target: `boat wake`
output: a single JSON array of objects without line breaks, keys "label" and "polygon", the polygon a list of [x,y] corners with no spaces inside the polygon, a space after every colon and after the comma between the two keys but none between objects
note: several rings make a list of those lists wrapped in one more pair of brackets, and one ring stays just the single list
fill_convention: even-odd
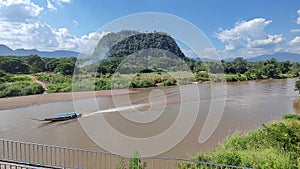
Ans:
[{"label": "boat wake", "polygon": [[137,108],[140,108],[148,106],[149,104],[144,103],[146,104],[141,104],[135,105],[125,106],[113,108],[108,109],[104,110],[96,111],[97,112],[84,113],[83,112],[82,117],[87,117],[97,115],[101,115],[109,113],[118,112],[126,111],[131,110],[137,110]]}]

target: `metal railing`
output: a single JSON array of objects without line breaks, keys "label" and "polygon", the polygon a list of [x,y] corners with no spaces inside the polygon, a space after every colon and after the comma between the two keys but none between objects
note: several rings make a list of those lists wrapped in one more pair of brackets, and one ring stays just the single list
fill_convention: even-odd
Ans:
[{"label": "metal railing", "polygon": [[6,163],[0,162],[0,169],[40,169],[36,167],[22,165],[16,164]]},{"label": "metal railing", "polygon": [[[123,157],[119,155],[107,152],[100,152],[87,150],[76,148],[69,148],[65,147],[32,143],[16,141],[10,140],[0,139],[0,161],[5,162],[9,162],[19,164],[29,165],[37,167],[52,168],[66,168],[89,169],[123,169],[127,168],[134,169],[184,169],[229,168],[246,168],[244,167],[240,167],[221,164],[217,164],[192,160],[188,160],[176,158],[150,157]],[[1,169],[4,167],[0,167]]]}]

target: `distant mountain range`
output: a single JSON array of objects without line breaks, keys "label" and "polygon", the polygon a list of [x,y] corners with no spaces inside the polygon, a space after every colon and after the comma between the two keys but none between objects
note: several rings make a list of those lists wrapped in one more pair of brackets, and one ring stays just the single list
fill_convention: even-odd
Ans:
[{"label": "distant mountain range", "polygon": [[[14,50],[5,45],[1,44],[0,45],[0,56],[10,56],[8,55],[15,56],[27,56],[33,54],[34,54],[38,55],[42,57],[54,58],[71,57],[71,56],[76,57],[80,55],[80,53],[78,52],[66,50],[46,51],[41,51],[34,49],[18,49]],[[300,54],[294,53],[277,53],[273,54],[269,54],[248,58],[246,59],[250,62],[253,62],[265,60],[269,59],[274,58],[278,61],[283,61],[300,62]],[[133,35],[138,33],[135,32],[129,32],[128,34],[132,36]],[[225,59],[225,61],[232,61],[235,59],[233,58],[228,58],[230,59]],[[96,48],[95,52],[97,52],[97,49],[100,48],[98,43],[98,45]],[[206,59],[208,60],[202,58],[201,60],[203,61],[207,61],[210,59]],[[192,59],[199,60],[198,58],[194,58]],[[121,32],[124,34],[125,30],[124,32]]]},{"label": "distant mountain range", "polygon": [[[273,54],[268,54],[254,57],[245,59],[250,62],[255,62],[269,59],[274,58],[278,61],[283,62],[283,61],[300,62],[300,54],[294,53],[277,53]],[[230,59],[225,59],[225,61],[232,61],[235,59],[233,58],[228,58]]]},{"label": "distant mountain range", "polygon": [[50,51],[41,51],[34,49],[29,49],[31,50],[25,49],[18,49],[14,50],[5,45],[1,44],[0,45],[0,56],[10,56],[8,55],[15,56],[27,56],[33,54],[35,54],[42,57],[54,58],[71,57],[71,56],[75,57],[79,56],[80,53],[78,52],[66,50],[59,50],[48,52]]},{"label": "distant mountain range", "polygon": [[278,61],[282,62],[283,61],[300,62],[300,54],[294,53],[277,53],[273,54],[268,54],[255,57],[246,59],[251,62],[262,61],[260,60],[265,60],[269,59],[274,58]]}]

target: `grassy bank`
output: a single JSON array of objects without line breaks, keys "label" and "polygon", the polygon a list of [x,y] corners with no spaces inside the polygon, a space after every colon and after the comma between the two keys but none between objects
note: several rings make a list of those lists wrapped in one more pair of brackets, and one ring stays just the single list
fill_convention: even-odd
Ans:
[{"label": "grassy bank", "polygon": [[41,85],[38,84],[33,82],[31,78],[25,75],[16,75],[4,74],[4,75],[0,77],[0,98],[6,97],[21,96],[28,95],[39,94],[44,92],[44,90]]},{"label": "grassy bank", "polygon": [[[153,87],[158,85],[165,86],[170,86],[178,84],[188,84],[194,82],[195,80],[192,73],[186,72],[173,72],[169,73],[163,72],[153,72],[151,73],[129,74],[118,74],[110,75],[108,74],[104,75],[92,76],[91,74],[76,76],[69,75],[51,74],[41,74],[35,75],[37,79],[43,82],[47,85],[48,91],[50,93],[60,92],[81,91],[106,90],[112,89],[133,88],[138,88]],[[72,83],[74,79],[76,84],[74,88],[72,88]]]},{"label": "grassy bank", "polygon": [[[264,169],[275,168],[273,169],[286,168],[295,169],[300,168],[300,115],[290,114],[283,116],[284,121],[274,121],[262,126],[259,129],[248,132],[244,134],[235,134],[226,139],[220,146],[210,152],[206,153],[200,153],[194,157],[196,160],[217,163],[239,166],[247,167],[251,167],[260,169]],[[197,166],[187,166],[190,168],[197,168]],[[182,164],[183,167],[189,164]]]},{"label": "grassy bank", "polygon": [[[73,77],[78,84],[73,90],[74,91],[82,91],[105,90],[115,89],[130,88],[138,88],[153,87],[158,85],[163,86],[169,86],[189,84],[195,82],[202,82],[209,81],[218,82],[226,80],[228,82],[235,82],[239,81],[254,80],[248,78],[243,74],[212,74],[208,75],[205,71],[195,75],[190,72],[179,71],[177,72],[155,72],[149,73],[127,74],[116,74],[112,75],[108,74],[104,75],[92,76],[88,74],[86,75],[74,76],[70,75],[50,74],[42,74],[36,75],[37,79],[47,84],[48,91],[49,93],[62,92],[68,92],[72,91],[72,84]],[[277,77],[280,78],[289,78],[294,76],[287,74]]]},{"label": "grassy bank", "polygon": [[[226,80],[228,82],[244,81],[256,79],[253,75],[251,79],[245,74],[209,74],[204,71],[195,74],[185,71],[180,71],[176,72],[155,72],[147,73],[125,74],[112,74],[98,75],[88,74],[75,76],[71,75],[65,75],[53,73],[43,73],[35,74],[36,79],[43,82],[47,85],[48,93],[66,92],[77,91],[85,91],[104,90],[128,88],[142,88],[158,86],[169,86],[189,84],[195,82],[202,82],[209,81],[218,82]],[[0,97],[6,97],[28,95],[44,93],[42,87],[38,84],[32,82],[31,78],[26,75],[3,74],[0,79]],[[290,74],[282,74],[277,78],[289,78],[294,76]],[[78,85],[72,86],[74,79]]]},{"label": "grassy bank", "polygon": [[[228,82],[234,82],[243,81],[254,80],[265,79],[269,79],[269,77],[265,76],[257,77],[256,75],[252,74],[249,75],[245,74],[210,74],[210,75],[204,71],[196,74],[195,75],[197,81],[209,81],[218,82],[226,80]],[[278,79],[281,79],[297,77],[299,75],[293,74],[280,74],[277,76],[272,78]]]}]

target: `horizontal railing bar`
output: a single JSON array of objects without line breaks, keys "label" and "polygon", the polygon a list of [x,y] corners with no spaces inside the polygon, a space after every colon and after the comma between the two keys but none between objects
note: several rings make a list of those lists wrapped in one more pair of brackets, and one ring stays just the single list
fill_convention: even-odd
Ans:
[{"label": "horizontal railing bar", "polygon": [[[15,161],[8,160],[4,160],[0,159],[0,165],[1,163],[1,162],[8,163],[15,163],[13,164],[7,164],[9,165],[13,165],[17,166],[22,165],[27,165],[27,166],[29,165],[35,167],[41,167],[46,168],[57,169],[66,168],[62,166],[63,167],[60,167],[49,165],[33,164],[31,163],[29,164],[25,162]],[[5,163],[4,165],[6,165]]]},{"label": "horizontal railing bar", "polygon": [[[0,141],[4,141],[18,143],[25,144],[30,145],[28,144],[33,145],[42,146],[52,148],[58,148],[70,150],[82,151],[86,152],[90,152],[94,153],[103,154],[118,155],[118,154],[107,152],[101,152],[93,150],[89,150],[78,148],[73,148],[61,146],[53,145],[48,145],[36,143],[28,142],[17,141],[6,139],[0,139]],[[127,156],[130,157],[132,156]]]},{"label": "horizontal railing bar", "polygon": [[[61,158],[62,152],[69,152],[73,151],[73,159],[74,157],[74,152],[77,152],[77,158],[83,158],[83,154],[85,153],[85,156],[88,157],[88,154],[103,155],[115,156],[117,158],[128,158],[126,159],[135,158],[131,155],[120,155],[115,153],[107,152],[103,152],[92,150],[87,150],[79,148],[71,148],[62,146],[50,145],[46,145],[37,143],[18,141],[6,139],[0,139],[0,143],[3,147],[3,156],[4,160],[0,160],[1,161],[7,161],[11,162],[11,160],[15,163],[28,165],[29,164],[33,166],[37,165],[39,167],[43,167],[47,166],[53,168],[53,167],[62,168],[71,168],[70,155],[69,156],[69,165],[65,166],[61,166],[62,161],[58,161],[55,156],[55,155],[59,154],[59,158]],[[202,165],[209,165],[221,167],[239,168],[246,169],[252,169],[245,167],[228,165],[224,164],[220,164],[209,162],[205,162],[196,160],[192,160],[180,158],[164,157],[154,157],[138,156],[139,159],[144,160],[154,160],[173,161],[180,162],[184,163],[185,162],[197,164]],[[20,152],[22,149],[22,144],[24,147],[24,159],[22,159],[22,152],[21,151],[19,157],[21,161],[17,160],[18,156],[17,149],[18,151],[18,143],[20,147]],[[39,156],[40,151],[38,150],[42,150],[42,157]],[[11,144],[10,150],[12,148],[11,155],[9,149],[9,144]],[[4,153],[6,148],[7,155]],[[82,154],[79,157],[79,151]],[[30,154],[30,150],[32,151],[33,154]],[[46,157],[44,159],[44,151]],[[16,149],[15,152],[13,150],[14,148]],[[38,160],[36,162],[36,156]],[[65,165],[66,161],[64,161],[64,165]],[[47,157],[49,154],[50,158]],[[39,160],[41,157],[42,161]],[[16,158],[12,160],[11,158]],[[53,159],[54,165],[52,162]],[[50,160],[50,164],[49,161],[47,161]],[[45,152],[44,150],[45,147]],[[27,148],[27,153],[26,151]],[[14,146],[15,143],[15,147]]]}]

